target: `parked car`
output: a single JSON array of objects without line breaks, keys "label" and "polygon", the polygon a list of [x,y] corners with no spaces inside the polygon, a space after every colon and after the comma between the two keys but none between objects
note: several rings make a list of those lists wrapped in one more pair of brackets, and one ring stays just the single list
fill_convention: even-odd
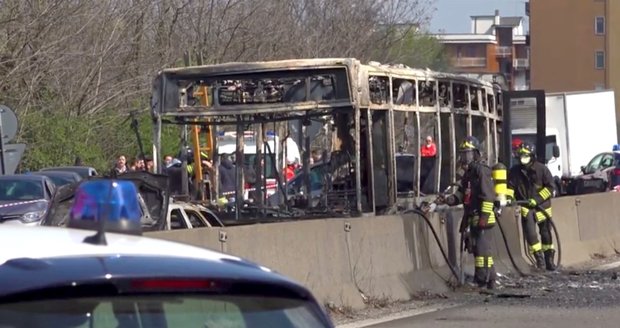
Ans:
[{"label": "parked car", "polygon": [[178,201],[171,201],[169,203],[168,210],[166,230],[188,229],[210,227],[223,227],[224,225],[214,213],[202,206],[186,202]]},{"label": "parked car", "polygon": [[15,224],[38,225],[47,212],[49,204],[55,192],[56,188],[53,182],[47,176],[19,174],[21,175],[10,175],[0,176],[0,222],[6,224]]},{"label": "parked car", "polygon": [[84,166],[64,166],[62,167],[51,167],[42,169],[39,171],[65,171],[74,172],[78,174],[84,179],[88,177],[98,176],[97,170],[92,167]]},{"label": "parked car", "polygon": [[69,171],[40,171],[36,172],[32,172],[28,174],[46,176],[51,179],[54,184],[58,187],[69,184],[78,182],[83,179],[78,173]]},{"label": "parked car", "polygon": [[573,178],[568,187],[569,194],[575,195],[592,193],[609,191],[620,184],[620,152],[611,151],[613,152],[606,152],[595,155],[586,166],[581,167],[582,174]]}]

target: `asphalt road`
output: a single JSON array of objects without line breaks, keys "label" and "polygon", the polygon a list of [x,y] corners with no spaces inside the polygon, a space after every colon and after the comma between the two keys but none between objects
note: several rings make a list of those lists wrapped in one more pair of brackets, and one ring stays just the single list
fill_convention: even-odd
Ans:
[{"label": "asphalt road", "polygon": [[610,270],[596,271],[572,271],[524,278],[504,277],[500,288],[492,294],[481,293],[477,291],[468,291],[461,293],[454,301],[458,306],[424,314],[366,326],[367,327],[395,328],[400,327],[469,327],[481,328],[492,327],[544,327],[548,328],[589,327],[620,327],[620,280],[617,273],[618,267]]},{"label": "asphalt road", "polygon": [[554,328],[583,327],[618,327],[620,323],[620,312],[616,306],[608,306],[592,308],[557,308],[553,307],[543,308],[524,304],[518,305],[470,305],[449,309],[384,323],[367,327],[397,328],[404,327],[423,327],[427,328],[440,327],[494,328],[499,327],[511,328],[538,327]]}]

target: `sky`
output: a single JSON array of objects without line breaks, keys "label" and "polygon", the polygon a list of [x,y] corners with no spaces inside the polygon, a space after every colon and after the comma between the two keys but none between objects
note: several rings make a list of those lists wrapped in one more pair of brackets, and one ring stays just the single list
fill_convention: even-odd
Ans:
[{"label": "sky", "polygon": [[525,18],[525,0],[434,0],[435,4],[436,10],[433,14],[430,25],[430,33],[437,33],[444,29],[443,33],[470,33],[470,16],[475,15],[494,15],[494,11],[498,9],[501,16],[521,16]]}]

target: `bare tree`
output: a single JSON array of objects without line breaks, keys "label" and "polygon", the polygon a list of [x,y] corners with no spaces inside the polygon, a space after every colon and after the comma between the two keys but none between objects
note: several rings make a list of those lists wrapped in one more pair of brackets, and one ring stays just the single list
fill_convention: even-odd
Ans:
[{"label": "bare tree", "polygon": [[[71,117],[84,117],[85,124],[92,124],[92,130],[115,120],[99,120],[98,115],[125,115],[128,110],[142,108],[148,104],[150,82],[154,74],[162,68],[182,65],[183,52],[189,50],[205,64],[233,61],[253,61],[311,57],[356,57],[365,61],[372,59],[383,61],[405,58],[406,50],[395,52],[393,47],[401,45],[408,30],[428,22],[434,0],[124,0],[82,1],[78,0],[1,0],[0,8],[0,101],[15,108],[22,121],[30,116],[43,117],[41,113]],[[104,144],[105,150],[116,145]]]}]

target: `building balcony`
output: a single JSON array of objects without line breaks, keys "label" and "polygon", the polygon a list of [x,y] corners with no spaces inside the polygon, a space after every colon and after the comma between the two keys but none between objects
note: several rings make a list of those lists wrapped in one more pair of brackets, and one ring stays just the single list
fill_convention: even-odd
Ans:
[{"label": "building balcony", "polygon": [[513,50],[511,46],[497,46],[496,49],[496,56],[501,57],[507,57],[512,56],[512,54]]},{"label": "building balcony", "polygon": [[517,58],[513,60],[513,67],[516,69],[527,69],[530,67],[529,58]]},{"label": "building balcony", "polygon": [[484,57],[459,57],[454,59],[454,66],[459,67],[486,67],[486,58]]}]

